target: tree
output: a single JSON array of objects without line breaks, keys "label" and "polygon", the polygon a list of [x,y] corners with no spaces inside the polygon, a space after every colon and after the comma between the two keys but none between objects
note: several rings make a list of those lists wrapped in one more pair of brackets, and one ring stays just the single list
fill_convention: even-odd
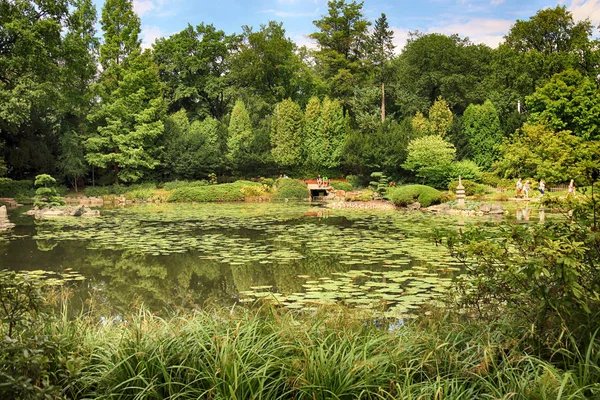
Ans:
[{"label": "tree", "polygon": [[466,38],[461,38],[457,35],[448,36],[440,34],[423,34],[419,32],[412,32],[401,54],[392,61],[393,79],[389,86],[394,90],[396,105],[404,116],[414,115],[417,111],[424,112],[440,96],[445,99],[453,112],[460,115],[470,103],[481,103],[486,99],[488,92],[486,77],[490,75],[490,62],[493,54],[492,49],[484,45],[474,45]]},{"label": "tree", "polygon": [[304,116],[299,105],[290,99],[281,102],[276,106],[271,123],[271,152],[276,163],[281,167],[295,167],[300,165],[302,160],[302,142],[303,124]]},{"label": "tree", "polygon": [[451,129],[453,120],[453,115],[446,101],[440,97],[432,104],[429,110],[429,117],[425,118],[422,113],[418,112],[412,120],[412,127],[419,135],[438,135],[442,137],[445,137]]},{"label": "tree", "polygon": [[61,68],[64,64],[62,59],[63,29],[67,25],[68,5],[66,0],[32,1],[16,0],[14,1],[0,1],[0,141],[5,144],[4,153],[9,175],[15,178],[25,178],[42,171],[50,171],[54,169],[57,150],[57,121],[61,120],[60,109]]},{"label": "tree", "polygon": [[579,151],[581,139],[567,131],[555,131],[540,123],[526,123],[521,130],[517,132],[511,140],[507,140],[500,148],[500,155],[499,160],[494,167],[496,173],[505,178],[530,177],[536,179],[543,179],[548,183],[555,183],[566,182],[578,173],[573,169],[584,152]]},{"label": "tree", "polygon": [[402,166],[406,169],[415,172],[418,177],[422,178],[423,185],[427,183],[439,187],[446,187],[449,173],[451,170],[451,164],[455,159],[456,151],[453,145],[447,142],[440,135],[430,135],[415,139],[409,143],[406,161]]},{"label": "tree", "polygon": [[237,100],[231,114],[228,130],[228,158],[230,163],[236,171],[241,171],[248,161],[251,156],[250,150],[254,139],[253,129],[248,112],[243,101]]},{"label": "tree", "polygon": [[65,132],[61,138],[61,154],[58,160],[59,167],[63,174],[75,189],[76,193],[78,190],[78,179],[86,174],[89,169],[84,156],[83,147],[80,139],[76,132]]},{"label": "tree", "polygon": [[218,170],[221,165],[220,133],[221,127],[218,121],[209,117],[201,121],[195,121],[190,124],[184,110],[180,111],[169,117],[166,125],[169,131],[165,151],[168,168],[177,178],[192,179],[207,178],[209,174]]},{"label": "tree", "polygon": [[469,151],[468,154],[478,166],[486,170],[490,169],[493,162],[497,160],[499,152],[499,147],[502,143],[503,136],[498,115],[492,101],[486,100],[483,105],[469,105],[463,116],[462,123],[463,135],[467,138]]},{"label": "tree", "polygon": [[183,108],[193,115],[203,118],[209,116],[220,120],[228,113],[229,98],[226,94],[227,84],[226,74],[230,67],[231,52],[235,39],[235,35],[227,36],[222,30],[218,30],[212,25],[199,24],[196,28],[189,25],[184,30],[169,37],[158,39],[154,45],[153,54],[154,59],[159,68],[159,75],[166,88],[165,96],[168,102],[170,112],[174,112]]},{"label": "tree", "polygon": [[393,53],[395,47],[393,43],[393,31],[389,29],[386,14],[382,13],[380,17],[376,20],[374,29],[371,35],[372,58],[376,71],[376,82],[381,83],[381,121],[385,121],[385,83],[388,78],[388,71],[387,64],[392,57]]},{"label": "tree", "polygon": [[329,0],[328,5],[328,14],[312,22],[320,31],[311,34],[310,37],[316,40],[320,49],[314,54],[317,62],[316,68],[318,72],[330,86],[330,95],[340,100],[344,105],[348,103],[347,99],[351,96],[356,85],[365,80],[366,69],[364,64],[368,46],[368,28],[370,24],[364,17],[362,12],[363,4],[355,1],[348,3],[344,0]]},{"label": "tree", "polygon": [[268,106],[264,109],[270,114],[272,105],[287,98],[295,99],[299,94],[299,78],[303,72],[302,63],[296,52],[296,44],[285,36],[285,30],[282,23],[270,21],[268,25],[261,25],[260,30],[255,32],[251,27],[244,26],[242,36],[237,44],[237,48],[231,61],[231,67],[228,77],[235,91],[258,96]]},{"label": "tree", "polygon": [[530,122],[537,122],[545,121],[548,127],[554,130],[568,130],[584,140],[600,140],[600,126],[598,122],[600,118],[600,93],[593,81],[574,70],[570,69],[553,76],[548,83],[526,98],[527,107],[530,113]]},{"label": "tree", "polygon": [[140,29],[140,20],[133,12],[131,0],[108,0],[104,5],[101,22],[106,37],[100,49],[100,59],[103,69],[100,81],[94,88],[100,101],[90,114],[89,119],[96,133],[85,141],[87,152],[86,159],[90,165],[104,168],[112,165],[115,184],[120,181],[134,182],[142,178],[147,172],[160,164],[159,156],[160,148],[158,141],[164,133],[163,119],[165,108],[157,67],[153,62],[149,51],[141,53],[138,36]]}]

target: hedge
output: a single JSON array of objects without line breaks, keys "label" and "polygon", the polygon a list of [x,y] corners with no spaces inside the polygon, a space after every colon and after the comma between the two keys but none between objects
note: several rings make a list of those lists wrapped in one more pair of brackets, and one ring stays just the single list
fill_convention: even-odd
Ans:
[{"label": "hedge", "polygon": [[0,178],[0,197],[7,197],[11,198],[20,197],[33,197],[35,194],[34,183],[30,180],[13,180],[9,178]]},{"label": "hedge", "polygon": [[[486,193],[486,188],[485,186],[469,180],[462,180],[462,184],[465,189],[465,195],[469,196],[478,195],[482,195]],[[449,191],[455,193],[458,185],[458,181],[451,181],[448,186]]]},{"label": "hedge", "polygon": [[257,186],[262,187],[262,184],[256,182],[244,181],[235,181],[237,182],[214,185],[191,187],[184,187],[177,189],[175,189],[168,199],[169,202],[207,202],[230,201],[243,201],[245,197],[241,190],[245,187],[252,186]]}]

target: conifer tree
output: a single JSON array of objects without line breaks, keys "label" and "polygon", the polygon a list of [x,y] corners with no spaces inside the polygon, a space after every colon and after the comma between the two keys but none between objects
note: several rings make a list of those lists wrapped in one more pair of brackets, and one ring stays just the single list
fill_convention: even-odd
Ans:
[{"label": "conifer tree", "polygon": [[385,13],[382,13],[380,17],[376,20],[374,29],[371,36],[372,56],[372,60],[376,70],[376,80],[381,86],[382,97],[381,98],[381,120],[385,122],[385,116],[386,112],[385,107],[385,83],[387,79],[387,64],[392,57],[393,53],[395,47],[393,43],[393,31],[389,27],[388,21]]},{"label": "conifer tree", "polygon": [[299,105],[290,99],[286,99],[278,104],[274,111],[271,123],[271,153],[276,163],[281,167],[291,167],[299,165],[301,161],[302,153],[303,114]]}]

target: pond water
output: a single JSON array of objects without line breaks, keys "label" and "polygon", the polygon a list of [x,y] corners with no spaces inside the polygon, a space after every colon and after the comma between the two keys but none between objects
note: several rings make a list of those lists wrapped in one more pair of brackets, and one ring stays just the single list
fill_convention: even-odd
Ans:
[{"label": "pond water", "polygon": [[443,294],[460,271],[460,266],[442,246],[436,246],[430,236],[434,229],[457,229],[470,219],[393,211],[331,210],[303,204],[213,204],[181,205],[163,204],[101,210],[99,218],[59,218],[34,221],[32,217],[22,215],[24,208],[15,209],[8,215],[16,227],[0,234],[0,269],[35,271],[56,280],[69,280],[75,302],[88,307],[103,307],[116,315],[141,302],[152,311],[198,308],[208,303],[226,306],[266,298],[288,308],[309,309],[318,305],[342,302],[363,308],[375,309],[390,317],[406,316],[413,310]]}]

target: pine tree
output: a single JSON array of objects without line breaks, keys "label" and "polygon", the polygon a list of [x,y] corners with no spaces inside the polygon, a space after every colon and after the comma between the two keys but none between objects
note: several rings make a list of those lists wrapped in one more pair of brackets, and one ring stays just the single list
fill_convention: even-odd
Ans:
[{"label": "pine tree", "polygon": [[385,121],[385,83],[387,79],[387,64],[392,57],[395,47],[393,43],[393,31],[389,29],[387,18],[385,13],[382,13],[380,17],[376,20],[374,29],[371,36],[372,56],[372,60],[376,70],[376,77],[377,83],[381,84],[382,97],[381,100],[381,118],[382,122]]}]

